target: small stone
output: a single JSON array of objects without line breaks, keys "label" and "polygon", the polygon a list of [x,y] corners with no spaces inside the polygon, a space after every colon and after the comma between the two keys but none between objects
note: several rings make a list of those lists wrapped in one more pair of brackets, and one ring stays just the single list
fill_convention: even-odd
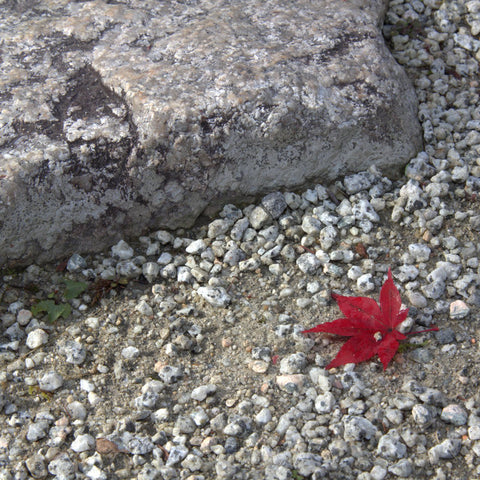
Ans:
[{"label": "small stone", "polygon": [[300,476],[305,477],[309,477],[316,472],[319,476],[318,478],[326,478],[325,474],[326,472],[324,461],[323,457],[321,455],[307,452],[302,453],[295,454],[293,461],[294,467],[296,471]]},{"label": "small stone", "polygon": [[207,234],[208,238],[215,238],[219,237],[227,232],[233,223],[231,220],[225,219],[217,219],[212,222],[209,225]]},{"label": "small stone", "polygon": [[468,431],[468,435],[470,440],[475,441],[480,440],[480,425],[473,425],[469,427]]},{"label": "small stone", "polygon": [[310,298],[302,297],[298,298],[297,299],[297,307],[300,308],[306,308],[310,306],[313,302],[314,301]]},{"label": "small stone", "polygon": [[344,419],[344,438],[347,442],[352,440],[355,441],[370,440],[374,436],[377,431],[377,429],[370,421],[365,418],[358,416],[346,416]]},{"label": "small stone", "polygon": [[197,293],[209,303],[215,307],[225,307],[231,302],[231,298],[223,287],[215,287],[207,286],[198,288]]},{"label": "small stone", "polygon": [[65,355],[67,363],[70,363],[76,365],[80,365],[84,362],[86,358],[87,352],[83,345],[76,341],[68,340],[61,348],[61,352]]},{"label": "small stone", "polygon": [[207,396],[210,396],[216,393],[218,387],[214,384],[208,384],[206,385],[202,385],[198,387],[195,388],[191,393],[191,398],[197,401],[201,401],[205,400]]},{"label": "small stone", "polygon": [[78,453],[94,449],[95,447],[95,439],[91,435],[87,434],[82,434],[77,436],[75,440],[72,443],[70,448],[74,451]]},{"label": "small stone", "polygon": [[412,409],[416,402],[415,397],[408,395],[402,394],[398,394],[394,396],[393,401],[394,404],[399,410],[408,411]]},{"label": "small stone", "polygon": [[121,352],[122,357],[123,357],[128,360],[131,360],[139,357],[140,353],[139,349],[133,346],[129,346],[124,348],[123,348]]},{"label": "small stone", "polygon": [[330,413],[335,405],[336,401],[334,396],[330,391],[325,393],[317,396],[315,400],[315,409],[319,414],[323,414]]},{"label": "small stone", "polygon": [[283,374],[293,374],[300,373],[305,367],[307,362],[305,354],[301,352],[292,354],[287,357],[283,358],[280,363],[280,372]]},{"label": "small stone", "polygon": [[429,284],[422,286],[421,289],[423,293],[427,298],[436,299],[437,299],[443,296],[446,287],[445,282],[441,281],[436,281]]},{"label": "small stone", "polygon": [[47,436],[48,431],[49,427],[49,422],[45,420],[40,420],[30,425],[27,432],[26,437],[28,441],[33,442],[37,441]]},{"label": "small stone", "polygon": [[263,208],[260,206],[256,206],[250,213],[248,217],[250,224],[254,230],[258,230],[262,228],[268,224],[271,220],[269,213]]},{"label": "small stone", "polygon": [[149,437],[136,436],[132,436],[128,441],[126,445],[127,449],[131,454],[138,455],[144,455],[152,451],[154,447],[154,445]]},{"label": "small stone", "polygon": [[20,326],[17,322],[15,322],[5,330],[4,335],[8,337],[12,342],[22,340],[25,336],[25,331]]},{"label": "small stone", "polygon": [[419,425],[422,429],[426,429],[428,427],[433,423],[435,416],[431,409],[424,405],[416,404],[412,409],[412,414],[413,418],[417,425]]},{"label": "small stone", "polygon": [[241,218],[235,223],[230,232],[230,236],[233,240],[237,241],[241,241],[245,232],[249,226],[249,221],[247,217],[242,217],[244,218]]},{"label": "small stone", "polygon": [[450,318],[455,319],[461,319],[466,317],[470,313],[470,309],[466,303],[461,300],[456,300],[450,304]]},{"label": "small stone", "polygon": [[119,261],[116,267],[116,272],[119,277],[123,277],[128,279],[132,279],[137,277],[141,275],[142,271],[133,261],[129,260],[122,260],[124,261]]},{"label": "small stone", "polygon": [[300,388],[304,385],[305,379],[305,375],[301,374],[292,374],[290,375],[280,375],[276,377],[276,383],[281,389],[290,393]]},{"label": "small stone", "polygon": [[95,387],[93,383],[86,379],[82,379],[84,378],[80,379],[80,389],[87,392],[93,392],[95,389]]},{"label": "small stone", "polygon": [[180,433],[194,433],[197,427],[195,423],[191,417],[190,416],[180,415],[177,419],[175,423],[175,429]]},{"label": "small stone", "polygon": [[192,279],[192,272],[190,268],[186,266],[179,266],[177,269],[177,282],[182,283],[189,283]]},{"label": "small stone", "polygon": [[375,223],[379,222],[380,218],[373,208],[369,201],[365,199],[361,199],[358,203],[354,204],[352,209],[352,213],[357,220],[367,220],[371,222]]},{"label": "small stone", "polygon": [[432,405],[440,407],[445,407],[445,396],[440,390],[432,388],[424,388],[423,391],[418,394],[418,398],[426,404]]},{"label": "small stone", "polygon": [[260,425],[265,425],[272,420],[272,415],[270,409],[265,407],[255,416],[255,422]]},{"label": "small stone", "polygon": [[48,472],[53,475],[59,479],[72,480],[75,476],[76,465],[75,464],[66,453],[59,453],[48,465]]},{"label": "small stone", "polygon": [[452,424],[458,426],[467,424],[468,414],[464,409],[464,408],[457,404],[452,404],[446,406],[442,411],[440,418],[444,421]]},{"label": "small stone", "polygon": [[161,266],[165,266],[171,263],[173,259],[172,255],[168,252],[163,252],[159,257],[157,260],[157,263]]},{"label": "small stone", "polygon": [[[181,464],[183,468],[190,470],[192,472],[199,471],[201,470],[203,466],[203,462],[201,458],[197,455],[195,454],[188,454],[182,462]],[[191,476],[186,479],[188,480],[192,480],[196,477],[192,476]]]},{"label": "small stone", "polygon": [[18,311],[17,316],[17,323],[21,326],[25,326],[29,323],[33,316],[30,310],[22,309]]},{"label": "small stone", "polygon": [[421,262],[427,262],[430,257],[431,253],[431,249],[427,246],[423,244],[410,244],[408,248],[410,254],[414,257],[415,261],[416,262],[420,263]]},{"label": "small stone", "polygon": [[363,293],[371,292],[371,291],[375,290],[375,284],[373,280],[373,276],[371,274],[367,273],[360,276],[357,280],[357,288]]},{"label": "small stone", "polygon": [[419,274],[418,270],[415,266],[411,265],[404,265],[400,266],[399,271],[396,276],[396,277],[399,281],[403,283],[412,281],[416,279]]},{"label": "small stone", "polygon": [[92,480],[107,480],[107,475],[105,472],[95,465],[94,465],[86,472],[86,476]]},{"label": "small stone", "polygon": [[201,427],[202,427],[207,424],[209,420],[209,416],[208,415],[202,407],[197,407],[190,415],[196,426]]},{"label": "small stone", "polygon": [[63,385],[63,377],[59,374],[54,371],[49,372],[44,374],[38,381],[40,389],[49,392],[55,391]]},{"label": "small stone", "polygon": [[246,258],[246,256],[245,252],[241,249],[237,247],[234,247],[230,249],[225,253],[223,261],[229,265],[232,266],[238,265],[239,263],[240,262]]},{"label": "small stone", "polygon": [[302,197],[307,201],[313,204],[316,204],[318,201],[318,197],[316,189],[309,189],[302,193]]},{"label": "small stone", "polygon": [[370,476],[371,480],[384,480],[387,474],[387,469],[382,466],[378,465],[375,465],[370,472]]},{"label": "small stone", "polygon": [[401,441],[400,436],[395,429],[391,429],[388,433],[382,436],[379,441],[377,449],[377,454],[387,459],[392,460],[405,457],[407,450],[405,444]]},{"label": "small stone", "polygon": [[82,403],[78,401],[73,401],[75,402],[70,403],[66,408],[72,419],[77,420],[83,420],[87,417],[87,413],[86,409]]},{"label": "small stone", "polygon": [[262,360],[266,363],[269,363],[271,359],[272,353],[270,348],[268,347],[254,347],[252,350],[252,358],[256,360]]},{"label": "small stone", "polygon": [[38,454],[34,454],[31,456],[29,456],[25,462],[27,468],[33,478],[42,478],[46,477],[48,473],[45,463],[45,459],[43,455]]},{"label": "small stone", "polygon": [[306,233],[310,235],[318,235],[323,226],[321,222],[317,218],[310,216],[304,216],[303,220],[302,221],[302,230]]},{"label": "small stone", "polygon": [[173,243],[173,237],[171,233],[165,230],[158,230],[155,235],[162,245],[165,245],[169,243]]},{"label": "small stone", "polygon": [[388,467],[388,471],[393,474],[399,477],[404,478],[408,477],[412,474],[413,470],[413,466],[411,461],[407,459],[403,459]]},{"label": "small stone", "polygon": [[142,265],[142,272],[144,277],[146,278],[149,283],[153,283],[154,281],[158,276],[160,271],[160,267],[158,263],[154,262],[148,262]]},{"label": "small stone", "polygon": [[311,275],[315,274],[318,269],[321,265],[321,261],[312,253],[304,253],[296,261],[297,265],[302,272],[306,274]]},{"label": "small stone", "polygon": [[264,209],[269,213],[271,217],[275,219],[279,218],[284,211],[287,207],[287,203],[284,196],[281,192],[274,192],[267,195],[263,198],[261,202]]},{"label": "small stone", "polygon": [[124,240],[120,240],[117,244],[112,247],[111,250],[112,256],[120,259],[121,260],[126,260],[130,259],[134,256],[134,252],[133,248],[128,245]]},{"label": "small stone", "polygon": [[451,459],[455,457],[459,454],[461,449],[462,443],[460,439],[446,439],[441,443],[431,448],[428,452],[429,459],[431,464],[437,464],[440,459]]},{"label": "small stone", "polygon": [[225,205],[220,213],[220,217],[225,218],[232,221],[236,221],[242,217],[242,210],[232,204],[229,204]]},{"label": "small stone", "polygon": [[186,252],[193,255],[197,254],[201,254],[206,248],[207,247],[204,240],[203,239],[199,239],[190,243],[186,248]]},{"label": "small stone", "polygon": [[161,408],[157,410],[152,414],[152,420],[157,423],[161,423],[166,422],[169,418],[169,412],[167,408]]},{"label": "small stone", "polygon": [[153,310],[151,306],[144,300],[141,300],[135,307],[135,311],[136,311],[145,316],[150,317],[153,315]]},{"label": "small stone", "polygon": [[302,202],[302,198],[297,194],[292,192],[285,192],[284,195],[285,200],[288,206],[289,207],[293,210],[297,210],[301,206]]},{"label": "small stone", "polygon": [[230,436],[239,436],[243,434],[244,430],[244,428],[241,423],[237,422],[232,422],[228,424],[227,424],[223,430],[223,434]]},{"label": "small stone", "polygon": [[269,366],[270,365],[266,362],[262,360],[254,360],[248,364],[249,368],[256,373],[264,373],[268,370]]},{"label": "small stone", "polygon": [[427,302],[426,298],[420,293],[415,291],[407,291],[407,297],[411,305],[417,308],[421,309],[426,307],[428,303]]},{"label": "small stone", "polygon": [[345,189],[348,195],[352,195],[361,191],[362,190],[368,190],[372,185],[373,177],[371,173],[367,172],[361,172],[355,174],[346,176],[343,181]]},{"label": "small stone", "polygon": [[159,370],[158,374],[161,380],[166,383],[169,384],[175,383],[183,378],[183,371],[181,367],[176,367],[165,365]]},{"label": "small stone", "polygon": [[238,476],[240,469],[239,465],[232,464],[232,462],[228,460],[223,458],[219,458],[215,464],[216,479],[221,480],[225,480],[238,478]]},{"label": "small stone", "polygon": [[443,328],[436,332],[434,332],[434,335],[439,344],[444,345],[451,344],[455,342],[456,341],[456,337],[454,331],[450,328],[446,327],[448,328]]},{"label": "small stone", "polygon": [[66,267],[69,272],[77,272],[83,270],[87,268],[87,264],[84,258],[78,254],[74,253],[69,259]]},{"label": "small stone", "polygon": [[48,334],[42,329],[39,328],[34,330],[29,333],[26,340],[26,344],[28,348],[33,349],[37,348],[47,343],[48,341]]},{"label": "small stone", "polygon": [[338,236],[338,232],[334,227],[330,225],[323,228],[320,232],[319,238],[321,247],[324,251],[328,251],[334,245],[336,237]]}]

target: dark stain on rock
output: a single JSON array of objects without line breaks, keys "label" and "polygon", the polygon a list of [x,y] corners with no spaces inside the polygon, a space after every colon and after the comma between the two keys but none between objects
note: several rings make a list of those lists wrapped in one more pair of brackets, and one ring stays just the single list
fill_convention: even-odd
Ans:
[{"label": "dark stain on rock", "polygon": [[340,56],[344,55],[354,47],[358,43],[368,39],[373,39],[377,37],[373,32],[357,33],[347,32],[338,36],[333,46],[315,53],[300,56],[295,59],[301,61],[307,65],[314,64],[323,64],[328,62],[332,58],[337,58]]}]

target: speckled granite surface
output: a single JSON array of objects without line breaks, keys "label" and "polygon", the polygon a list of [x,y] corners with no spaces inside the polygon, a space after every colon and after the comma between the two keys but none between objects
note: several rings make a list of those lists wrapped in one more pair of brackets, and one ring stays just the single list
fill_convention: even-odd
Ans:
[{"label": "speckled granite surface", "polygon": [[48,260],[73,253],[101,249],[115,240],[150,228],[188,226],[203,212],[229,201],[249,198],[279,188],[293,189],[312,181],[327,182],[347,172],[362,170],[372,164],[392,174],[421,147],[421,132],[416,116],[416,100],[408,78],[387,51],[379,29],[387,2],[383,0],[269,1],[181,1],[76,2],[43,0],[32,5],[1,3],[0,134],[0,264]]}]

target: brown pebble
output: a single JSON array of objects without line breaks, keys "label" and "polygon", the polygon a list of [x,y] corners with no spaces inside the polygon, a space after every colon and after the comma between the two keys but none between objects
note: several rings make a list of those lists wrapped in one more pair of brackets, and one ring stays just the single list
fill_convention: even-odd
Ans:
[{"label": "brown pebble", "polygon": [[433,235],[432,234],[430,231],[426,230],[423,235],[422,237],[425,242],[429,242],[432,238]]},{"label": "brown pebble", "polygon": [[269,389],[270,387],[269,383],[265,383],[261,385],[260,390],[262,393],[266,393]]}]

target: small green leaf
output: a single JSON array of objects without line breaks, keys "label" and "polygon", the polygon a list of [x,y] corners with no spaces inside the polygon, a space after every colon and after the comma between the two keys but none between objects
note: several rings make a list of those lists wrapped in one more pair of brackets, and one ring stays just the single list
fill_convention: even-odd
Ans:
[{"label": "small green leaf", "polygon": [[66,289],[64,293],[64,298],[68,300],[76,298],[80,295],[87,289],[88,285],[87,283],[74,281],[68,279],[64,279],[64,283],[66,284]]},{"label": "small green leaf", "polygon": [[40,313],[48,311],[49,304],[52,303],[54,304],[53,300],[44,300],[42,301],[41,301],[36,304],[32,305],[31,310],[33,316],[38,316]]},{"label": "small green leaf", "polygon": [[305,477],[300,474],[295,470],[294,470],[290,473],[292,473],[292,478],[295,480],[303,480]]},{"label": "small green leaf", "polygon": [[55,322],[58,318],[63,317],[65,320],[71,313],[71,309],[70,305],[66,304],[61,304],[57,305],[54,305],[48,312],[48,316],[49,320],[51,323]]},{"label": "small green leaf", "polygon": [[41,301],[35,305],[32,306],[31,310],[33,315],[36,316],[40,313],[46,312],[48,315],[48,320],[53,323],[61,317],[66,319],[71,313],[71,309],[70,305],[66,304],[60,304],[56,305],[54,301],[49,299]]}]

